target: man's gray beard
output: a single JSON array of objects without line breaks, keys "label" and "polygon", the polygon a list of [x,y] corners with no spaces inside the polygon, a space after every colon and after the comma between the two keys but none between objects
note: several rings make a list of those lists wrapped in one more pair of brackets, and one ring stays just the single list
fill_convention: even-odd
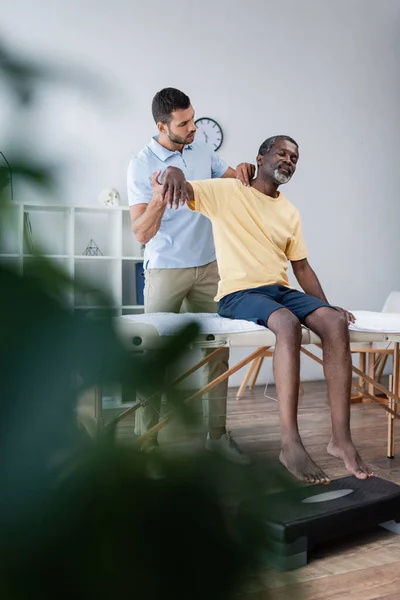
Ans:
[{"label": "man's gray beard", "polygon": [[285,184],[291,179],[291,175],[287,175],[283,173],[280,172],[278,168],[276,168],[273,174],[276,181],[281,184]]}]

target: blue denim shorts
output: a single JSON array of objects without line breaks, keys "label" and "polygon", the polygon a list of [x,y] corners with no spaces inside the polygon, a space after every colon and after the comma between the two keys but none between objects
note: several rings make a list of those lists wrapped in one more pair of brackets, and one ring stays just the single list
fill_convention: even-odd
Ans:
[{"label": "blue denim shorts", "polygon": [[267,285],[251,289],[234,292],[222,298],[219,302],[219,315],[223,317],[234,319],[244,319],[266,327],[269,318],[272,313],[278,309],[285,308],[292,312],[299,320],[303,324],[306,317],[311,313],[321,307],[332,307],[328,304],[315,297],[291,288],[281,285]]}]

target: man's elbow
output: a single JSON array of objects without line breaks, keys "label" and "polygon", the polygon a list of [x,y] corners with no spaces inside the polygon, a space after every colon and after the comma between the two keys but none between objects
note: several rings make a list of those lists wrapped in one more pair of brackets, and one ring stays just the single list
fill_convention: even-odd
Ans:
[{"label": "man's elbow", "polygon": [[308,270],[308,267],[305,265],[298,265],[293,268],[293,271],[296,276],[301,276],[305,274]]},{"label": "man's elbow", "polygon": [[307,276],[307,275],[311,269],[307,262],[308,261],[294,261],[293,263],[292,261],[292,266],[293,272],[297,280],[300,282],[300,279],[302,279]]},{"label": "man's elbow", "polygon": [[304,271],[310,268],[307,258],[305,259],[295,260],[291,259],[291,264],[294,272],[295,271]]},{"label": "man's elbow", "polygon": [[145,234],[141,228],[136,226],[133,222],[132,228],[132,232],[138,242],[139,243],[143,245],[147,244],[150,241],[151,237]]}]

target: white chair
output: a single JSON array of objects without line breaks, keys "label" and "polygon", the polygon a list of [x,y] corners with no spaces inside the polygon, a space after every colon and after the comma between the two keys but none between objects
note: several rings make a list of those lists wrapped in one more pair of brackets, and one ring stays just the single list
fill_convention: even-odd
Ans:
[{"label": "white chair", "polygon": [[[351,350],[354,354],[358,353],[360,362],[360,370],[367,373],[371,378],[376,378],[379,383],[383,373],[389,356],[393,356],[393,349],[392,344],[386,344],[377,342],[361,346],[352,346]],[[381,313],[400,313],[400,291],[392,291],[387,298],[382,309]],[[375,397],[375,390],[373,384],[366,384],[360,377],[359,385],[371,395]],[[361,392],[352,397],[352,402],[371,402],[372,400],[367,397]]]},{"label": "white chair", "polygon": [[382,310],[383,313],[400,313],[400,291],[392,291],[387,298],[383,307]]}]

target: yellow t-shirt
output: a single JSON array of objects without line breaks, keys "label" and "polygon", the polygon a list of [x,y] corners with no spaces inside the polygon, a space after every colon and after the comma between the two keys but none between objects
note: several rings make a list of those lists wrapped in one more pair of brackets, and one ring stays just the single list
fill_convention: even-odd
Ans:
[{"label": "yellow t-shirt", "polygon": [[190,208],[208,217],[212,223],[220,279],[216,301],[233,292],[268,285],[279,284],[290,287],[287,274],[288,260],[301,260],[307,257],[308,253],[303,237],[299,212],[281,193],[277,198],[269,197],[251,187],[245,187],[237,179],[213,179],[200,181],[190,182],[193,187],[195,199],[187,204]]}]

